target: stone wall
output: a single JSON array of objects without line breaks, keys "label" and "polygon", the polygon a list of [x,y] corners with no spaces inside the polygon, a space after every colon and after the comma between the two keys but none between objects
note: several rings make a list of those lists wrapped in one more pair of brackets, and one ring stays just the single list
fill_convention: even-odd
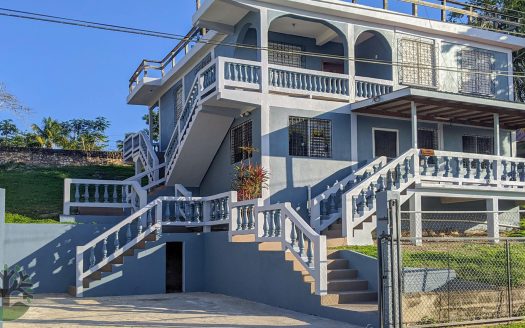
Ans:
[{"label": "stone wall", "polygon": [[73,166],[96,165],[108,165],[112,164],[117,165],[123,164],[122,156],[122,152],[109,152],[103,151],[89,152],[73,150],[61,150],[53,149],[31,148],[6,147],[0,147],[0,164],[15,163],[19,163],[38,166]]}]

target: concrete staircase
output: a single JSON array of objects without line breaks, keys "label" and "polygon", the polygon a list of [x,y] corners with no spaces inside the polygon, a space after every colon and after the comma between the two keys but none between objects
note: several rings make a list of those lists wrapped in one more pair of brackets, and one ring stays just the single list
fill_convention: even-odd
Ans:
[{"label": "concrete staircase", "polygon": [[[156,232],[152,232],[142,240],[126,251],[121,255],[117,257],[97,271],[94,272],[90,275],[83,279],[82,284],[83,284],[84,292],[88,292],[90,288],[98,286],[103,278],[113,273],[116,267],[121,267],[124,263],[126,258],[136,256],[136,251],[138,251],[146,249],[149,242],[153,242],[157,240],[157,236]],[[77,293],[75,286],[69,286],[68,292],[71,296],[76,297]]]}]

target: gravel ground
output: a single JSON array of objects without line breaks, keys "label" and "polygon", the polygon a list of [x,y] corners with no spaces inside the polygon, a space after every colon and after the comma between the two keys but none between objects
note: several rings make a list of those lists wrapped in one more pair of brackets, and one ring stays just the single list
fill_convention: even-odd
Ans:
[{"label": "gravel ground", "polygon": [[356,326],[347,324],[240,299],[222,295],[205,293],[185,293],[179,294],[92,298],[84,298],[78,299],[63,295],[40,295],[33,301],[29,310],[21,318],[14,322],[4,323],[4,328],[37,327],[190,327],[307,327],[359,328]]}]

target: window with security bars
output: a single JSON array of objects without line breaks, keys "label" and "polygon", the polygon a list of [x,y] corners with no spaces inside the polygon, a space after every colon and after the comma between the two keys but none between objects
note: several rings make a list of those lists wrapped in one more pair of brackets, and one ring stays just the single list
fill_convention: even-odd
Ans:
[{"label": "window with security bars", "polygon": [[289,117],[289,156],[300,156],[322,158],[329,158],[332,156],[331,151],[331,140],[332,136],[331,125],[331,121],[329,120],[305,118],[301,117]]},{"label": "window with security bars", "polygon": [[174,93],[175,95],[175,112],[176,122],[178,122],[182,113],[183,109],[184,102],[183,101],[183,91],[182,84],[179,84],[176,88]]},{"label": "window with security bars", "polygon": [[463,147],[463,152],[489,155],[493,155],[493,137],[485,136],[476,136],[466,135],[462,137]]},{"label": "window with security bars", "polygon": [[433,129],[419,128],[417,132],[418,134],[417,136],[418,148],[427,149],[432,149],[437,150],[439,146],[438,145],[438,136],[437,131]]},{"label": "window with security bars", "polygon": [[301,46],[280,42],[276,42],[270,41],[268,45],[269,50],[268,55],[268,59],[270,64],[281,65],[285,66],[301,68],[305,68],[305,62],[304,57],[297,52],[302,52],[303,48]]},{"label": "window with security bars", "polygon": [[419,39],[406,38],[399,41],[399,58],[400,62],[399,71],[399,78],[401,84],[431,88],[435,88],[437,84],[436,57],[435,45],[434,41]]},{"label": "window with security bars", "polygon": [[493,96],[495,93],[495,82],[492,73],[494,69],[494,54],[488,51],[477,49],[463,49],[460,56],[461,68],[461,92],[471,94],[486,96]]},{"label": "window with security bars", "polygon": [[231,160],[232,164],[247,159],[252,156],[251,152],[247,152],[245,148],[252,148],[252,121],[247,121],[231,129]]}]

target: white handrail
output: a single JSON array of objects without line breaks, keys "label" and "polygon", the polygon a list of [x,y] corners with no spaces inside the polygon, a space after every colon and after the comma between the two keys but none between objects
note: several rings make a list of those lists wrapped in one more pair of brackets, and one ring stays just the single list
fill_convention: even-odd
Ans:
[{"label": "white handrail", "polygon": [[355,81],[358,82],[366,82],[374,84],[390,86],[394,86],[394,82],[392,80],[388,80],[373,78],[369,77],[357,76],[356,74],[355,79]]}]

